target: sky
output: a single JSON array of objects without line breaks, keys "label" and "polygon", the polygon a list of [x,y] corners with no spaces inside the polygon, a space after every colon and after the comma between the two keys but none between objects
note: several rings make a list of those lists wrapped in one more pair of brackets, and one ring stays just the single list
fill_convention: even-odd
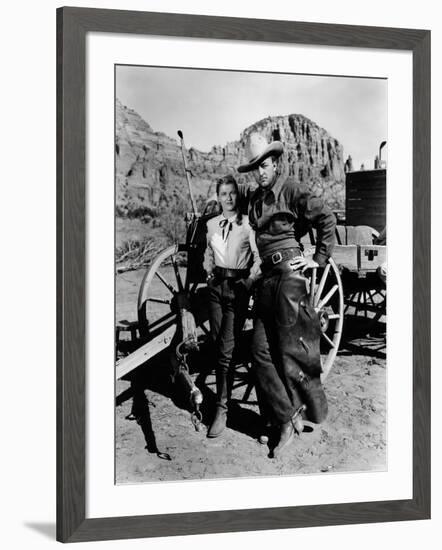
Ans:
[{"label": "sky", "polygon": [[[124,105],[135,110],[155,130],[176,138],[178,128],[183,131],[186,146],[206,151],[215,145],[224,145],[228,142],[238,140],[242,131],[253,123],[270,115],[302,114],[326,130],[344,146],[344,158],[351,154],[355,170],[364,162],[366,169],[372,168],[381,141],[387,140],[387,80],[383,79],[287,74],[242,72],[199,69],[189,69],[131,66],[121,66],[116,67],[116,96]],[[382,155],[386,159],[386,147]]]}]

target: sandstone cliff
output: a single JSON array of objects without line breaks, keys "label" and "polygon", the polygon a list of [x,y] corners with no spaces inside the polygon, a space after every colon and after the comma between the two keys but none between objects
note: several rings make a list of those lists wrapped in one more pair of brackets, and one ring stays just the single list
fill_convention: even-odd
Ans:
[{"label": "sandstone cliff", "polygon": [[[255,182],[250,174],[239,175],[236,171],[237,166],[246,161],[244,157],[244,147],[250,132],[257,131],[266,136],[268,140],[280,139],[285,145],[284,159],[287,173],[297,181],[308,184],[318,196],[322,196],[332,208],[344,208],[344,166],[343,149],[339,142],[312,121],[302,115],[292,115],[269,117],[257,122],[243,131],[238,141],[228,143],[223,147],[214,147],[208,152],[202,152],[192,148],[188,150],[188,164],[193,176],[192,181],[193,189],[201,205],[214,191],[216,179],[229,173],[233,173],[239,182]],[[190,209],[184,170],[178,139],[171,138],[160,132],[156,132],[134,111],[116,101],[116,198],[117,216],[138,218],[157,226],[163,223],[165,214],[168,219],[181,217],[183,212]]]}]

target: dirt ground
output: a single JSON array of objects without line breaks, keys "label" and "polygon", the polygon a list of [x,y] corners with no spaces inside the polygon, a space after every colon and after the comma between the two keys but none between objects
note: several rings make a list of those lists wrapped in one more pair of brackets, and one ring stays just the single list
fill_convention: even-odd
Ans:
[{"label": "dirt ground", "polygon": [[[160,355],[153,362],[134,371],[116,384],[116,483],[135,483],[168,480],[206,479],[305,474],[310,473],[372,471],[386,470],[386,364],[384,342],[380,337],[363,337],[359,334],[345,339],[325,384],[329,405],[328,419],[320,427],[306,422],[304,433],[297,437],[281,457],[277,459],[270,458],[271,438],[268,445],[261,445],[258,440],[260,420],[254,390],[245,404],[241,400],[246,388],[243,369],[238,370],[233,398],[238,399],[231,411],[226,431],[218,439],[207,439],[206,434],[214,406],[215,378],[207,367],[198,377],[198,371],[193,375],[204,396],[202,431],[196,431],[191,421],[190,412],[175,393],[169,381],[167,353]],[[117,320],[135,320],[137,295],[143,271],[126,272],[117,277]],[[194,362],[199,372],[206,365],[203,351]],[[126,343],[126,351],[130,350],[130,344]]]}]

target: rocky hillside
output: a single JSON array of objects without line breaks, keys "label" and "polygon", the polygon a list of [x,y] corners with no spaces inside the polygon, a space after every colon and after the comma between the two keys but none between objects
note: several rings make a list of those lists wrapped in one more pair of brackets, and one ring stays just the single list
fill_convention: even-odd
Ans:
[{"label": "rocky hillside", "polygon": [[[213,194],[217,177],[233,173],[238,181],[255,183],[251,174],[240,175],[236,171],[237,166],[246,161],[244,157],[244,147],[250,132],[257,131],[266,136],[268,140],[279,139],[285,144],[284,159],[287,173],[297,181],[309,184],[316,194],[323,197],[332,208],[344,208],[344,168],[343,149],[339,142],[307,117],[297,114],[283,116],[269,117],[254,124],[243,131],[238,141],[228,143],[223,147],[214,147],[207,153],[190,148],[188,152],[188,164],[193,176],[192,181],[194,191],[202,203]],[[117,100],[116,109],[116,188],[117,216],[125,218],[138,218],[157,226],[172,218],[182,217],[182,213],[189,209],[189,202],[182,158],[178,140],[156,131],[134,111]]]}]

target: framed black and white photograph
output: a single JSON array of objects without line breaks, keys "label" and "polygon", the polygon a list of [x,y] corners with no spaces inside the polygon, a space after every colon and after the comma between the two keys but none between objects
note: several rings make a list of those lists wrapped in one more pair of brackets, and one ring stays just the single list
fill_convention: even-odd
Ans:
[{"label": "framed black and white photograph", "polygon": [[428,31],[74,8],[58,10],[58,331],[58,539],[66,542],[428,518],[429,514],[429,262],[428,219],[429,207],[429,37]]},{"label": "framed black and white photograph", "polygon": [[[387,469],[386,416],[387,317],[386,300],[387,79],[324,76],[117,65],[115,70],[116,186],[116,346],[117,350],[116,483],[375,470]],[[284,339],[269,345],[272,354],[288,356],[268,382],[260,381],[260,369],[270,369],[259,343],[266,340],[256,327],[260,308],[274,310],[277,315],[262,318],[268,332],[284,333]],[[295,414],[311,397],[303,376],[322,379],[323,392],[303,412]],[[313,258],[317,249],[322,261],[312,267],[291,265],[295,258]],[[315,323],[299,328],[299,306],[321,327],[313,337]],[[291,383],[289,411],[279,412],[277,403]],[[282,380],[285,387],[269,392],[265,386]],[[249,167],[247,161],[260,153],[262,158]],[[299,282],[298,296],[289,283]],[[314,360],[313,346],[319,346],[319,356]],[[262,296],[269,284],[272,296]],[[275,158],[275,167],[265,162]]]}]

